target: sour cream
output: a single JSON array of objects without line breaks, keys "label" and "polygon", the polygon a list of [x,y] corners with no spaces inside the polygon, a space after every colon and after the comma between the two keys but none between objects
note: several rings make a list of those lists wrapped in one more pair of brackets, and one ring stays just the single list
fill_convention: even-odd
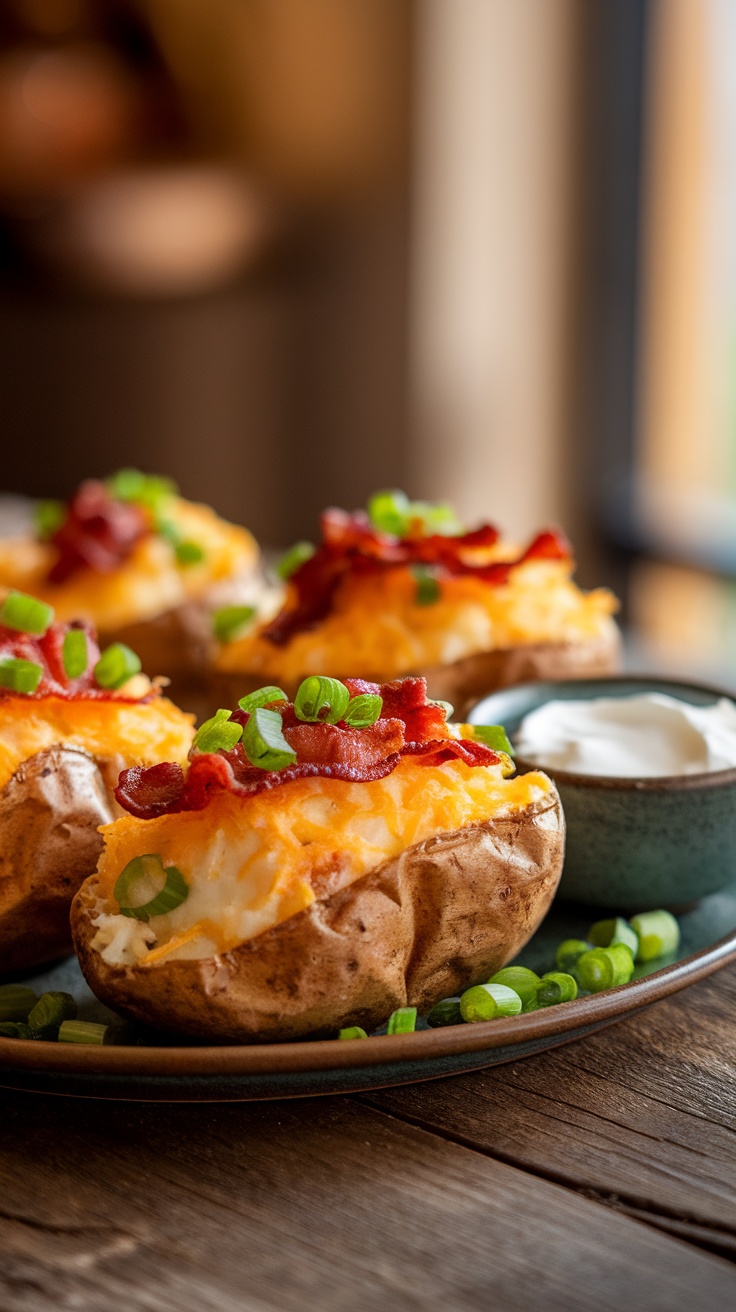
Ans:
[{"label": "sour cream", "polygon": [[711,706],[695,706],[669,695],[653,692],[617,698],[597,698],[589,700],[552,700],[525,717],[514,740],[518,755],[539,766],[585,774],[632,778],[683,775],[714,771],[736,766],[736,705],[724,697]]}]

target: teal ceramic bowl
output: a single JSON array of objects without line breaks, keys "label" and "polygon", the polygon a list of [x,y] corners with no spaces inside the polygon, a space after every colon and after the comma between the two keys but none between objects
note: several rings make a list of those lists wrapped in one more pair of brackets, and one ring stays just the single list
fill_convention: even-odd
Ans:
[{"label": "teal ceramic bowl", "polygon": [[[558,897],[627,913],[663,907],[677,910],[725,887],[736,878],[736,768],[684,776],[625,778],[585,775],[554,769],[546,770],[559,787],[567,823],[565,862]],[[524,716],[552,699],[588,700],[598,696],[623,697],[646,692],[661,692],[698,706],[712,705],[723,696],[735,701],[730,692],[700,684],[647,677],[614,677],[585,680],[537,682],[499,691],[478,702],[467,719],[474,724],[504,724],[512,742]],[[537,767],[517,757],[517,768],[521,773]]]}]

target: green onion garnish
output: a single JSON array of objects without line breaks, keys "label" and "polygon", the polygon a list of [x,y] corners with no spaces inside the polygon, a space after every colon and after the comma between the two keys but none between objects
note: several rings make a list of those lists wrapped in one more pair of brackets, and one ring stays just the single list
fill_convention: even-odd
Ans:
[{"label": "green onion garnish", "polygon": [[382,696],[375,694],[364,694],[351,698],[343,717],[344,722],[352,727],[359,728],[368,727],[376,722],[381,716],[383,701]]},{"label": "green onion garnish", "polygon": [[240,741],[243,733],[243,727],[239,723],[231,721],[231,712],[226,709],[218,709],[214,716],[204,722],[197,731],[193,740],[192,747],[201,753],[213,753],[220,750],[229,751]]},{"label": "green onion garnish", "polygon": [[289,699],[282,689],[275,686],[266,686],[242,697],[238,703],[241,710],[250,714],[260,707],[281,701],[285,702]]},{"label": "green onion garnish", "polygon": [[283,581],[287,581],[303,564],[315,554],[316,548],[312,543],[305,541],[298,541],[287,551],[276,565],[276,572]]},{"label": "green onion garnish", "polygon": [[519,1014],[522,1009],[522,1001],[516,991],[504,985],[493,983],[488,983],[469,988],[461,997],[461,1011],[464,1021],[471,1023],[490,1020],[500,1016],[510,1016]]},{"label": "green onion garnish", "polygon": [[34,1037],[33,1033],[28,1025],[22,1022],[17,1022],[5,1021],[0,1023],[0,1037],[7,1038],[30,1039]]},{"label": "green onion garnish", "polygon": [[199,563],[205,558],[205,553],[202,547],[197,543],[191,540],[182,540],[175,544],[174,549],[177,562],[182,565],[190,565]]},{"label": "green onion garnish", "polygon": [[387,1026],[387,1034],[391,1035],[414,1032],[416,1027],[417,1011],[417,1007],[404,1007],[398,1009],[391,1013]]},{"label": "green onion garnish", "polygon": [[256,614],[256,608],[248,605],[228,605],[215,612],[213,616],[213,631],[218,641],[225,643],[237,639],[250,625]]},{"label": "green onion garnish", "polygon": [[473,737],[494,751],[501,752],[513,757],[514,750],[503,726],[473,725]]},{"label": "green onion garnish", "polygon": [[44,635],[54,620],[54,609],[49,605],[29,595],[16,591],[9,591],[0,609],[0,623],[17,631],[37,636]]},{"label": "green onion garnish", "polygon": [[334,724],[343,719],[348,709],[351,699],[347,687],[339,680],[322,676],[310,676],[303,681],[298,689],[294,703],[294,710],[298,719],[308,722],[324,722]]},{"label": "green onion garnish", "polygon": [[520,997],[522,1005],[522,1011],[528,1010],[536,1000],[536,992],[540,977],[533,971],[527,968],[519,966],[508,966],[495,973],[487,983],[502,985],[513,990]]},{"label": "green onion garnish", "polygon": [[379,491],[369,499],[367,509],[371,524],[380,531],[398,537],[403,537],[408,529],[411,504],[406,494],[400,490]]},{"label": "green onion garnish", "polygon": [[427,1023],[432,1028],[449,1026],[463,1023],[463,1018],[460,1007],[460,996],[455,996],[438,1002],[427,1015]]},{"label": "green onion garnish", "polygon": [[576,966],[576,976],[581,987],[591,993],[596,993],[629,982],[633,973],[634,961],[631,949],[623,943],[607,948],[593,948],[578,959]]},{"label": "green onion garnish", "polygon": [[437,707],[443,711],[447,721],[450,721],[454,713],[454,706],[447,701],[441,700],[436,700],[428,699],[428,704]]},{"label": "green onion garnish", "polygon": [[157,854],[147,854],[132,859],[125,867],[119,876],[114,887],[113,894],[118,903],[120,914],[146,921],[152,917],[171,912],[185,901],[189,893],[189,887],[179,869],[173,865],[164,867],[161,856]]},{"label": "green onion garnish", "polygon": [[594,946],[586,940],[572,939],[567,939],[558,946],[555,956],[555,963],[557,970],[566,973],[572,973],[580,957]]},{"label": "green onion garnish", "polygon": [[69,1019],[62,1022],[59,1028],[58,1041],[77,1044],[100,1045],[104,1044],[109,1026],[104,1024],[73,1019]]},{"label": "green onion garnish", "polygon": [[77,1006],[75,1000],[69,993],[57,991],[43,993],[30,1012],[28,1018],[28,1024],[35,1039],[57,1039],[60,1024],[65,1020],[77,1018]]},{"label": "green onion garnish", "polygon": [[102,654],[94,668],[94,677],[99,687],[108,690],[115,690],[121,687],[131,678],[141,671],[141,661],[135,652],[124,644],[120,643],[112,643]]},{"label": "green onion garnish", "polygon": [[20,658],[8,658],[0,661],[0,686],[14,692],[30,694],[35,692],[43,676],[43,667],[37,664]]},{"label": "green onion garnish", "polygon": [[420,606],[432,605],[439,601],[441,593],[439,581],[431,568],[420,564],[411,565],[411,571],[414,577],[416,584],[415,603]]},{"label": "green onion garnish", "polygon": [[37,1000],[37,995],[30,987],[19,984],[8,984],[0,986],[0,1022],[26,1021],[30,1012]]},{"label": "green onion garnish", "polygon": [[251,714],[243,731],[242,741],[244,750],[249,762],[259,768],[271,771],[281,770],[292,764],[296,759],[297,754],[289,745],[282,732],[282,717],[278,712],[258,706]]},{"label": "green onion garnish", "polygon": [[369,1037],[363,1028],[356,1026],[340,1029],[338,1037],[341,1040],[346,1040],[363,1039]]},{"label": "green onion garnish", "polygon": [[37,535],[39,539],[44,540],[51,538],[65,520],[67,513],[65,505],[61,500],[40,500],[36,505],[34,511],[34,521]]},{"label": "green onion garnish", "polygon": [[65,634],[62,651],[62,658],[65,672],[68,678],[73,679],[79,677],[88,669],[88,650],[86,633],[80,629],[71,629]]},{"label": "green onion garnish", "polygon": [[588,939],[593,946],[600,947],[610,947],[622,943],[629,947],[634,957],[636,958],[638,947],[638,936],[629,923],[621,917],[617,917],[596,922],[591,927],[588,933]]},{"label": "green onion garnish", "polygon": [[154,475],[146,475],[136,469],[123,469],[111,476],[107,481],[106,486],[111,496],[119,500],[140,503],[156,515],[162,506],[178,493],[178,487],[171,479]]},{"label": "green onion garnish", "polygon": [[663,910],[656,910],[631,917],[631,926],[638,937],[638,947],[636,958],[638,962],[655,960],[659,957],[676,953],[680,944],[680,928],[678,922],[670,912]]},{"label": "green onion garnish", "polygon": [[545,1008],[575,999],[578,994],[578,984],[571,974],[560,972],[547,972],[542,977],[536,991],[536,1003],[538,1007]]}]

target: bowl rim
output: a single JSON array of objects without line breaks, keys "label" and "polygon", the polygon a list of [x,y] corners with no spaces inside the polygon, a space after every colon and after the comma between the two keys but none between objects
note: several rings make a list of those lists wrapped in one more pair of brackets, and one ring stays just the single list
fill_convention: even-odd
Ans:
[{"label": "bowl rim", "polygon": [[[516,755],[515,760],[517,772],[542,771],[562,786],[634,793],[650,792],[661,793],[700,791],[705,788],[728,788],[736,785],[736,766],[718,770],[690,774],[650,776],[614,776],[587,774],[546,766]],[[513,691],[530,690],[541,687],[573,687],[577,685],[636,684],[649,683],[712,694],[715,699],[725,698],[736,706],[736,694],[717,685],[684,678],[679,679],[653,674],[628,674],[604,675],[578,679],[536,680],[495,690],[477,701],[468,714],[468,721],[472,723],[472,716],[477,707],[492,697]]]}]

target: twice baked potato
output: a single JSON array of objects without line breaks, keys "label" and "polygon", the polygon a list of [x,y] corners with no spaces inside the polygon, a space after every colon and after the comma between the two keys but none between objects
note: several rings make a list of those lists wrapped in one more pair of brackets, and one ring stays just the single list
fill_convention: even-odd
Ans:
[{"label": "twice baked potato", "polygon": [[104,482],[90,480],[81,485],[68,504],[45,502],[38,507],[36,536],[0,539],[0,587],[19,589],[52,605],[59,620],[87,619],[97,629],[102,643],[122,642],[136,650],[148,676],[167,674],[180,701],[197,694],[197,681],[216,651],[212,619],[222,610],[236,617],[248,616],[264,588],[256,542],[246,530],[224,522],[208,507],[181,499],[172,481],[124,469]]},{"label": "twice baked potato", "polygon": [[320,546],[299,545],[286,560],[285,573],[293,565],[283,609],[275,617],[254,624],[236,640],[223,644],[213,666],[213,697],[220,704],[229,704],[243,688],[271,680],[293,696],[301,680],[318,670],[341,679],[349,671],[380,682],[411,674],[426,676],[430,695],[450,701],[461,719],[485,693],[513,683],[542,678],[591,677],[615,671],[619,658],[619,633],[612,616],[618,603],[605,588],[584,594],[574,583],[571,548],[558,531],[543,531],[522,553],[500,540],[498,531],[488,524],[465,534],[446,507],[409,502],[399,493],[374,496],[367,514],[329,510],[322,516]]},{"label": "twice baked potato", "polygon": [[564,823],[556,786],[539,771],[515,778],[509,756],[488,746],[471,726],[448,725],[443,708],[427,701],[424,680],[408,679],[381,686],[363,681],[310,678],[291,704],[273,687],[246,697],[232,717],[225,710],[198,731],[187,772],[168,764],[122,774],[116,796],[130,814],[103,829],[105,846],[96,874],[85,882],[72,904],[73,936],[82,971],[97,996],[124,1014],[170,1031],[213,1041],[270,1041],[333,1034],[342,1026],[376,1027],[397,1007],[414,1004],[423,1012],[439,999],[487,978],[515,955],[534,932],[550,905],[563,867]]},{"label": "twice baked potato", "polygon": [[112,793],[120,768],[135,764],[151,764],[163,758],[185,760],[193,735],[192,718],[179,711],[143,674],[132,652],[114,645],[101,655],[92,629],[86,624],[52,624],[50,609],[33,598],[11,593],[0,606],[0,973],[31,967],[71,949],[69,910],[74,892],[95,868],[102,845],[99,826],[112,820],[118,810]]}]

